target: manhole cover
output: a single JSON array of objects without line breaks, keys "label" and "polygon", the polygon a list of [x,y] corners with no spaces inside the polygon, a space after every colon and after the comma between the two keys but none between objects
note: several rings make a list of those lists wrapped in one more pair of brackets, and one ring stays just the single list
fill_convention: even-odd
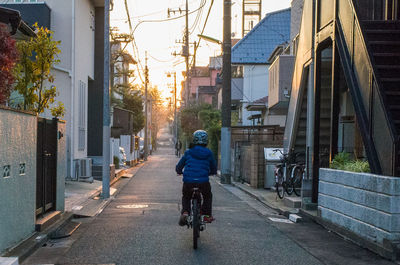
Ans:
[{"label": "manhole cover", "polygon": [[124,209],[137,209],[148,208],[148,205],[146,204],[132,204],[128,205],[119,205],[115,208]]}]

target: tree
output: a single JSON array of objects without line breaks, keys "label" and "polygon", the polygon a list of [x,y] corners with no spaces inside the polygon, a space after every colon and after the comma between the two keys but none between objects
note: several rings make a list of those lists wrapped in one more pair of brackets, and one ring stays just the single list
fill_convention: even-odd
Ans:
[{"label": "tree", "polygon": [[13,68],[14,68],[17,58],[17,53],[15,40],[11,38],[6,26],[0,25],[0,104],[4,104],[10,95],[14,82]]},{"label": "tree", "polygon": [[141,92],[139,89],[125,88],[123,94],[123,98],[122,107],[127,110],[134,112],[133,129],[135,134],[136,134],[141,130],[144,128],[145,123],[145,119],[143,111],[143,101],[142,97],[143,97]]},{"label": "tree", "polygon": [[215,157],[216,159],[218,156],[218,143],[220,139],[221,131],[221,114],[220,110],[214,109],[211,105],[207,104],[205,104],[199,113],[199,117],[201,121],[203,126],[202,126],[204,130],[206,130],[209,136],[209,146]]},{"label": "tree", "polygon": [[[53,41],[53,32],[43,27],[38,27],[37,22],[34,26],[37,33],[36,37],[33,37],[26,41],[21,41],[17,43],[17,47],[20,57],[15,69],[16,85],[15,89],[24,97],[23,109],[33,111],[37,113],[41,113],[55,102],[55,98],[57,95],[57,88],[51,83],[54,83],[54,77],[51,72],[51,70],[54,65],[59,63],[57,56],[60,52],[59,47],[60,41]],[[63,105],[59,104],[54,111],[63,117],[64,111]]]},{"label": "tree", "polygon": [[207,131],[209,138],[209,147],[213,152],[216,159],[218,155],[218,143],[220,138],[221,124],[221,114],[220,110],[215,109],[209,104],[201,104],[199,105],[194,105],[187,107],[182,110],[180,115],[181,119],[180,118],[181,129],[184,134],[183,136],[184,140],[191,141],[191,137],[194,131],[201,129]]}]

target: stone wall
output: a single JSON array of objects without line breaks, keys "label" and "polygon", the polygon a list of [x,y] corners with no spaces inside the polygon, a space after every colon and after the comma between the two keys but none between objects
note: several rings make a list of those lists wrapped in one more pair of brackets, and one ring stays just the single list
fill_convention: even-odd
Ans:
[{"label": "stone wall", "polygon": [[35,213],[36,191],[36,169],[37,117],[27,113],[13,111],[4,107],[0,107],[0,254],[8,248],[29,236],[35,231]]},{"label": "stone wall", "polygon": [[320,174],[318,206],[318,213],[321,218],[342,228],[353,233],[369,242],[384,247],[388,242],[395,242],[400,240],[400,178],[383,176],[364,173],[357,173],[326,169],[320,169]]}]

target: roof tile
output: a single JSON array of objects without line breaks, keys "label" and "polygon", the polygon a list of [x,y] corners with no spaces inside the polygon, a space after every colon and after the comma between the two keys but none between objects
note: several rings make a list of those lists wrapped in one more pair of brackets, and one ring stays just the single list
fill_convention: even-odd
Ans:
[{"label": "roof tile", "polygon": [[267,14],[253,29],[232,48],[232,63],[237,64],[268,64],[268,59],[277,45],[284,43],[289,42],[290,38],[290,19],[291,15],[290,8],[289,8]]}]

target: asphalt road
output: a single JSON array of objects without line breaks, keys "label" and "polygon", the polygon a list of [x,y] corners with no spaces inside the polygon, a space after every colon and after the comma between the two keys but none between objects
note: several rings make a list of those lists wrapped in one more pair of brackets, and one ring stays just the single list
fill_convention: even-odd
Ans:
[{"label": "asphalt road", "polygon": [[[321,264],[345,264],[335,260],[335,255],[328,255],[335,250],[329,250],[327,256],[313,254],[313,249],[302,246],[301,241],[290,237],[291,232],[296,230],[297,224],[273,223],[268,217],[283,218],[235,188],[221,186],[214,177],[211,182],[214,196],[213,210],[216,221],[208,226],[206,231],[202,232],[197,251],[192,248],[192,230],[178,226],[182,180],[174,172],[175,165],[178,161],[169,145],[169,138],[164,136],[162,146],[129,182],[97,217],[84,220],[77,232],[70,238],[43,248],[23,264],[53,263],[62,264],[176,264],[242,264],[306,265]],[[373,261],[364,261],[351,264],[378,264]],[[309,232],[303,232],[305,239]],[[322,233],[328,233],[320,228]],[[378,260],[376,256],[368,254]]]}]

